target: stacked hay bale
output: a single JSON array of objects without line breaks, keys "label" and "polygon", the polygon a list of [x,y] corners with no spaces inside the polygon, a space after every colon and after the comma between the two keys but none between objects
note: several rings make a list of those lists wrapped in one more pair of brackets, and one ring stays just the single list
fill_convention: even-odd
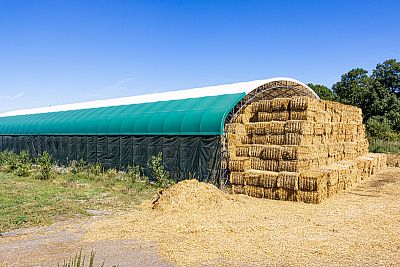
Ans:
[{"label": "stacked hay bale", "polygon": [[311,203],[318,203],[327,197],[351,186],[386,166],[386,155],[368,153],[368,142],[365,136],[365,128],[362,122],[362,114],[359,108],[334,102],[304,97],[276,98],[272,100],[260,100],[245,107],[235,118],[231,125],[227,125],[228,136],[230,181],[233,193],[243,193],[251,196],[285,200],[300,201]]}]

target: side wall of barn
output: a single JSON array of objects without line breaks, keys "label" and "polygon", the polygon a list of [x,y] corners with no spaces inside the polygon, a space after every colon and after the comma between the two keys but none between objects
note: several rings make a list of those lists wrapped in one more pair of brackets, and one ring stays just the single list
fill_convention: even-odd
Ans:
[{"label": "side wall of barn", "polygon": [[146,167],[149,160],[152,156],[162,152],[164,165],[167,171],[169,171],[174,179],[179,180],[187,179],[192,177],[204,181],[218,184],[220,174],[221,158],[221,140],[220,136],[74,136],[18,135],[0,135],[0,150],[4,151],[7,150],[18,152],[25,150],[29,152],[33,158],[37,156],[45,151],[49,152],[56,161],[61,165],[65,165],[74,160],[78,161],[82,159],[86,162],[93,163],[99,163],[106,168],[112,168],[123,169],[130,165],[138,165],[143,167],[148,174],[149,170]]}]

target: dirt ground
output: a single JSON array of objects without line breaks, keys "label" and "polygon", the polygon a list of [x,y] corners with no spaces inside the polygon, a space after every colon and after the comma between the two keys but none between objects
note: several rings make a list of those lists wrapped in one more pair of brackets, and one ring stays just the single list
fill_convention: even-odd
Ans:
[{"label": "dirt ground", "polygon": [[71,220],[57,223],[51,226],[26,229],[4,234],[0,239],[0,265],[9,266],[55,266],[77,252],[82,247],[85,254],[95,249],[97,261],[106,259],[106,267],[116,263],[120,266],[269,266],[305,266],[343,266],[354,265],[369,266],[373,265],[400,266],[400,168],[391,167],[352,188],[340,193],[318,205],[253,198],[242,195],[228,195],[217,190],[212,186],[190,181],[164,193],[155,205],[146,204],[140,209],[128,213],[96,216],[83,220]]}]

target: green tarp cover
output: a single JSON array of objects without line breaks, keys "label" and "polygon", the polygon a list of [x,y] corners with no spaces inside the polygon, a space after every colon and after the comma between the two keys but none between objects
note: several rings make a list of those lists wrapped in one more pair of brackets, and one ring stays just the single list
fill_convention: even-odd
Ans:
[{"label": "green tarp cover", "polygon": [[212,96],[137,104],[66,111],[5,117],[0,117],[0,135],[138,135],[222,135],[225,118],[231,109],[244,97],[245,93]]}]

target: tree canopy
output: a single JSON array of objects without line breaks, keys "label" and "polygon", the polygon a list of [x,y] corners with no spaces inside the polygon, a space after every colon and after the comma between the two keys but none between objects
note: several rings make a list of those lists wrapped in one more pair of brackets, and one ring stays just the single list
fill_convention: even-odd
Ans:
[{"label": "tree canopy", "polygon": [[367,70],[360,68],[353,69],[342,75],[340,80],[333,85],[331,89],[323,85],[315,84],[308,84],[323,100],[332,100],[360,107],[363,112],[364,118],[369,134],[375,136],[383,136],[382,132],[400,132],[400,63],[395,59],[390,59],[376,65],[375,68],[370,75]]}]

